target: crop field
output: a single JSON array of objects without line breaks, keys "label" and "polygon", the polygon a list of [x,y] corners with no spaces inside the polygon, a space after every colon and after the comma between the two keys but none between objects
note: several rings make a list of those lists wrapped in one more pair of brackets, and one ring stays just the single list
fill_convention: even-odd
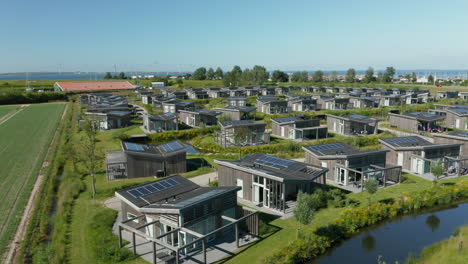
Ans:
[{"label": "crop field", "polygon": [[[0,125],[0,219],[0,257],[4,254],[9,242],[13,237],[17,226],[21,219],[22,214],[30,193],[37,177],[46,153],[65,107],[65,104],[39,104],[28,106]],[[6,109],[14,110],[16,106],[9,106],[8,108],[0,107],[0,117],[8,112]]]},{"label": "crop field", "polygon": [[9,105],[7,106],[0,106],[0,120],[5,116],[10,113],[14,111],[20,107],[16,105],[11,106]]}]

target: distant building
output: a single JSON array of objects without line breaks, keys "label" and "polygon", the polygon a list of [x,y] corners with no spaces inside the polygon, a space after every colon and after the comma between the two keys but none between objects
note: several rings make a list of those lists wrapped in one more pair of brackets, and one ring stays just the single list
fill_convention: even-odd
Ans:
[{"label": "distant building", "polygon": [[228,106],[239,107],[243,107],[247,106],[247,98],[243,96],[235,96],[227,98]]},{"label": "distant building", "polygon": [[146,144],[141,144],[126,142],[121,142],[123,151],[119,152],[108,152],[106,155],[106,168],[108,180],[127,179],[145,177],[159,177],[186,172],[186,155],[187,149],[180,141],[174,141],[162,145]]},{"label": "distant building", "polygon": [[232,106],[228,106],[224,108],[214,108],[213,110],[220,113],[222,117],[223,116],[227,116],[230,120],[234,121],[239,120],[251,120],[255,119],[255,114],[256,108],[254,107],[250,107],[246,106],[242,107]]},{"label": "distant building", "polygon": [[178,110],[178,115],[179,121],[191,127],[198,128],[204,125],[205,126],[212,126],[217,124],[217,117],[219,113],[215,111],[203,109],[191,109],[187,110]]},{"label": "distant building", "polygon": [[[256,122],[249,120],[241,120],[237,121],[226,121],[220,122],[221,129],[216,135],[216,139],[217,143],[224,147],[241,146],[245,146],[267,144],[270,142],[270,137],[269,133],[266,133],[265,130],[267,124],[262,122]],[[237,133],[243,133],[239,136],[237,136]],[[247,131],[238,132],[243,129]]]},{"label": "distant building", "polygon": [[79,81],[75,82],[56,82],[54,85],[54,91],[75,92],[80,92],[84,91],[89,92],[98,91],[121,90],[133,90],[136,88],[127,81]]},{"label": "distant building", "polygon": [[443,162],[445,158],[450,157],[457,158],[460,154],[460,146],[463,145],[459,143],[445,144],[434,144],[418,136],[410,136],[408,137],[403,137],[380,139],[379,140],[382,144],[384,149],[390,151],[387,155],[387,162],[390,163],[395,164],[402,167],[404,171],[415,174],[423,174],[430,173],[431,166],[440,161]]},{"label": "distant building", "polygon": [[277,97],[273,96],[264,96],[262,97],[258,97],[257,102],[257,111],[268,114],[274,114],[287,113],[288,111],[288,102],[286,101],[281,100]]},{"label": "distant building", "polygon": [[445,99],[458,98],[458,91],[454,90],[455,91],[438,91],[436,94],[436,98],[439,99]]},{"label": "distant building", "polygon": [[165,86],[164,82],[151,82],[151,87],[154,88],[160,88],[165,87]]},{"label": "distant building", "polygon": [[155,115],[147,114],[143,115],[143,124],[145,129],[150,133],[154,133],[168,131],[177,130],[178,128],[177,119],[177,115],[169,112],[170,113],[166,113]]},{"label": "distant building", "polygon": [[378,120],[374,118],[356,114],[352,114],[345,116],[339,116],[331,115],[327,114],[327,123],[328,131],[342,135],[348,136],[361,135],[378,134]]},{"label": "distant building", "polygon": [[275,136],[287,139],[302,141],[303,140],[309,140],[325,138],[327,137],[327,126],[320,126],[320,120],[316,119],[306,120],[296,117],[285,117],[283,118],[275,118],[271,119],[272,123],[272,135]]},{"label": "distant building", "polygon": [[[127,111],[111,111],[103,113],[91,112],[86,112],[85,115],[87,119],[92,120],[97,123],[100,130],[104,130],[115,129],[125,127],[131,125],[131,112]],[[82,120],[82,124],[86,121]]]},{"label": "distant building", "polygon": [[391,127],[394,127],[408,131],[412,133],[417,133],[421,131],[428,132],[428,131],[432,132],[434,130],[441,128],[440,122],[445,119],[445,116],[433,114],[434,113],[416,112],[410,112],[412,113],[400,114],[389,113],[389,122]]}]

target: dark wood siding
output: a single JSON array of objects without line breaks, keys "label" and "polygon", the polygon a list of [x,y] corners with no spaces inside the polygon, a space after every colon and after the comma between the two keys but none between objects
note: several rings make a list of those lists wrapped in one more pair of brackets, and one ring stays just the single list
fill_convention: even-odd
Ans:
[{"label": "dark wood siding", "polygon": [[252,174],[235,169],[230,168],[220,164],[218,167],[218,178],[220,186],[237,186],[237,179],[241,179],[243,182],[243,199],[247,200],[252,201]]}]

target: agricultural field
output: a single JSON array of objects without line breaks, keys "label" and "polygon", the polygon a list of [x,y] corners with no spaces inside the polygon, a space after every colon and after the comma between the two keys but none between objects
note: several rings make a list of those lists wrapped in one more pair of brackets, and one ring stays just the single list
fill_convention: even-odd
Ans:
[{"label": "agricultural field", "polygon": [[20,107],[16,105],[11,105],[13,106],[0,106],[0,120]]},{"label": "agricultural field", "polygon": [[[0,257],[4,254],[9,242],[12,238],[19,222],[31,190],[35,182],[53,136],[65,107],[65,104],[39,104],[26,107],[5,122],[0,125],[0,169],[0,199],[2,202],[0,204],[0,225]],[[19,106],[2,106],[0,112],[0,116],[6,114],[9,108],[11,112]]]}]

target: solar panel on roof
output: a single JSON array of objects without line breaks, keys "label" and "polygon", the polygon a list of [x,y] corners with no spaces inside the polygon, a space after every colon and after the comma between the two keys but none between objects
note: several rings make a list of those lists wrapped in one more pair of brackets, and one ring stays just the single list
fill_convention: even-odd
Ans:
[{"label": "solar panel on roof", "polygon": [[136,198],[147,195],[159,192],[165,190],[174,186],[178,185],[178,182],[173,179],[168,179],[166,180],[160,180],[151,184],[149,184],[132,189],[127,191],[127,192]]},{"label": "solar panel on roof", "polygon": [[414,137],[402,137],[400,138],[394,138],[386,139],[390,142],[395,144],[410,143],[418,142],[418,139]]},{"label": "solar panel on roof", "polygon": [[175,142],[170,142],[166,144],[162,145],[161,144],[161,148],[166,152],[169,152],[178,150],[184,148],[178,141],[173,141]]},{"label": "solar panel on roof", "polygon": [[361,115],[357,114],[351,114],[348,116],[353,118],[360,119],[365,119],[368,117],[366,116]]},{"label": "solar panel on roof", "polygon": [[295,161],[287,160],[266,155],[259,158],[254,162],[257,164],[262,165],[273,168],[280,169],[286,168],[296,163]]},{"label": "solar panel on roof", "polygon": [[144,149],[142,145],[137,144],[133,143],[125,142],[126,147],[128,150],[135,151],[144,151]]}]

